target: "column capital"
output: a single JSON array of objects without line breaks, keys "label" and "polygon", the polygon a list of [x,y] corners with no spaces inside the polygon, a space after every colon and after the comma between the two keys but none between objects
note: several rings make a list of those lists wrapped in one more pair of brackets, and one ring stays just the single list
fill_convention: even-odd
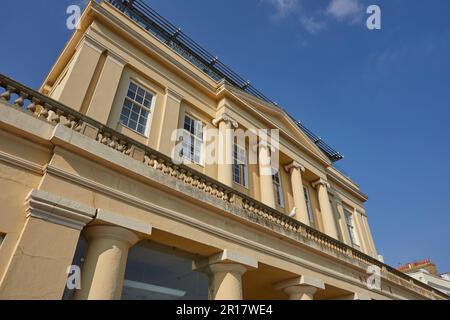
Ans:
[{"label": "column capital", "polygon": [[252,144],[250,147],[253,152],[257,152],[259,149],[263,149],[264,148],[268,150],[270,150],[270,152],[276,152],[277,150],[278,149],[265,140],[263,140],[257,143]]},{"label": "column capital", "polygon": [[78,44],[76,47],[76,50],[78,50],[84,45],[88,46],[89,47],[94,50],[100,54],[101,54],[106,50],[107,50],[105,46],[104,46],[90,35],[89,34],[85,34],[82,39]]},{"label": "column capital", "polygon": [[325,289],[325,285],[323,281],[319,279],[313,277],[305,276],[301,276],[299,277],[283,281],[276,284],[275,284],[274,288],[277,290],[283,290],[290,287],[309,287],[322,290]]},{"label": "column capital", "polygon": [[293,161],[292,163],[286,166],[285,165],[285,170],[290,173],[292,171],[290,170],[296,169],[301,170],[299,171],[304,172],[306,171],[305,167],[298,162],[297,161]]},{"label": "column capital", "polygon": [[217,263],[208,266],[208,271],[214,274],[225,273],[231,273],[236,274],[241,276],[249,269],[245,266],[240,264],[226,263]]},{"label": "column capital", "polygon": [[275,284],[274,288],[277,290],[281,290],[288,295],[290,300],[313,300],[314,295],[319,289],[321,290],[325,289],[324,282],[319,279],[307,276],[299,276],[301,277],[291,279]]},{"label": "column capital", "polygon": [[320,179],[312,183],[313,188],[317,188],[316,187],[321,185],[326,187],[328,189],[330,188],[330,184],[325,179],[321,178]]},{"label": "column capital", "polygon": [[308,300],[312,300],[315,293],[317,292],[318,288],[311,286],[290,286],[292,287],[287,287],[283,289],[283,292],[287,294],[290,298],[290,300],[294,300],[301,299],[299,300],[305,299],[301,297],[304,295],[309,296]]},{"label": "column capital", "polygon": [[26,207],[27,217],[31,217],[78,230],[82,230],[86,225],[94,219],[96,212],[96,210],[85,205],[47,192],[46,191],[34,189],[27,195],[25,203]]},{"label": "column capital", "polygon": [[124,68],[128,63],[126,59],[120,56],[120,55],[113,52],[109,50],[107,52],[107,58],[111,59],[111,61],[112,61],[118,65],[119,67]]},{"label": "column capital", "polygon": [[243,256],[236,252],[227,249],[223,250],[223,251],[208,258],[193,262],[193,269],[196,270],[207,268],[213,265],[239,265],[243,266],[246,270],[249,269],[254,269],[258,268],[258,261],[255,259]]},{"label": "column capital", "polygon": [[217,127],[221,122],[223,122],[231,124],[233,128],[238,128],[238,122],[229,115],[226,113],[222,113],[219,117],[215,118],[212,122],[213,125]]},{"label": "column capital", "polygon": [[183,95],[168,87],[166,89],[166,95],[178,103],[182,103],[180,102],[184,99]]},{"label": "column capital", "polygon": [[126,243],[130,247],[137,243],[141,239],[138,234],[132,231],[122,227],[106,225],[94,225],[87,228],[84,232],[84,234],[88,240],[95,239],[106,239],[115,240]]}]

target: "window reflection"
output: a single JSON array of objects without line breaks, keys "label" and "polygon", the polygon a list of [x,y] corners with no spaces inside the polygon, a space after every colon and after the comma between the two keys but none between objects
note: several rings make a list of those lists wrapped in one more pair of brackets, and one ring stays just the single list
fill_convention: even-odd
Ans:
[{"label": "window reflection", "polygon": [[144,241],[130,249],[127,263],[126,272],[122,296],[123,300],[204,300],[208,299],[208,278],[205,273],[197,272],[192,270],[192,262],[200,257],[174,248],[164,246],[148,241]]}]

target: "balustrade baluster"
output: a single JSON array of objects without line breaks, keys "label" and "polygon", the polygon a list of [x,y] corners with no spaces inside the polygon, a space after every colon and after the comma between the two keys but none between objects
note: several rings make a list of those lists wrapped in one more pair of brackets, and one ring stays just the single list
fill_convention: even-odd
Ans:
[{"label": "balustrade baluster", "polygon": [[5,101],[8,102],[9,102],[10,98],[11,98],[11,94],[13,94],[15,90],[14,88],[8,85],[7,85],[4,92],[0,95],[0,99]]}]

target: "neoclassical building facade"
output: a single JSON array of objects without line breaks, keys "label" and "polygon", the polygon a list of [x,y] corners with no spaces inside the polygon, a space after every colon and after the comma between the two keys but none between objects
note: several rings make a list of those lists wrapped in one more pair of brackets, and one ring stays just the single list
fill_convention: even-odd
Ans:
[{"label": "neoclassical building facade", "polygon": [[[298,300],[357,299],[361,300],[408,299],[446,299],[445,295],[385,264],[377,253],[364,207],[367,197],[356,184],[333,166],[341,156],[276,105],[152,10],[141,1],[106,0],[99,2],[91,1],[84,10],[80,23],[37,92],[5,76],[0,76],[0,197],[0,299],[285,299]],[[268,129],[278,131],[277,148],[256,138],[256,144],[246,137],[238,144],[230,133],[240,129],[244,132]],[[206,132],[210,129],[219,133],[226,143],[214,143],[216,156],[230,161],[208,162]],[[263,169],[275,152],[278,169],[269,175]],[[174,151],[178,148],[182,162],[174,160]],[[379,285],[374,287],[369,284],[379,274]],[[174,132],[180,133],[182,139],[174,138]],[[253,152],[257,161],[249,161]]]}]

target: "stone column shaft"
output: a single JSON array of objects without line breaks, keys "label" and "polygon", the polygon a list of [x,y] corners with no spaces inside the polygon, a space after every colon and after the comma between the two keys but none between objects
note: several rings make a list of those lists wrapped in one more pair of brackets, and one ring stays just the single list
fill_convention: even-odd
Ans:
[{"label": "stone column shaft", "polygon": [[325,180],[321,179],[313,184],[313,187],[317,188],[319,203],[325,230],[324,230],[326,234],[336,239],[339,239],[337,227],[336,222],[333,211],[331,207],[329,198],[328,193],[329,184]]},{"label": "stone column shaft", "polygon": [[254,259],[242,256],[238,253],[225,249],[225,250],[208,258],[205,260],[193,261],[193,270],[199,271],[207,274],[209,278],[209,300],[243,300],[242,280],[242,276],[248,269],[254,269],[258,267],[258,262]]},{"label": "stone column shaft", "polygon": [[305,168],[299,164],[294,162],[285,169],[290,173],[291,177],[291,181],[294,201],[294,205],[296,209],[296,213],[295,218],[299,221],[309,226],[312,224],[309,219],[307,206],[304,191],[301,171],[305,172]]},{"label": "stone column shaft", "polygon": [[260,183],[261,201],[268,206],[274,208],[276,207],[275,201],[275,197],[273,184],[272,171],[270,157],[270,150],[268,146],[260,142],[259,147],[259,163]]},{"label": "stone column shaft", "polygon": [[209,276],[210,280],[209,289],[209,298],[212,300],[243,300],[242,283],[242,275],[248,270],[245,266],[238,264],[214,264],[208,267],[210,271]]},{"label": "stone column shaft", "polygon": [[81,272],[81,290],[77,291],[75,295],[75,299],[80,300],[119,300],[121,296],[129,248],[139,241],[139,237],[133,232],[125,228],[113,226],[98,225],[96,226],[88,227],[85,233],[89,243],[86,259]]}]

